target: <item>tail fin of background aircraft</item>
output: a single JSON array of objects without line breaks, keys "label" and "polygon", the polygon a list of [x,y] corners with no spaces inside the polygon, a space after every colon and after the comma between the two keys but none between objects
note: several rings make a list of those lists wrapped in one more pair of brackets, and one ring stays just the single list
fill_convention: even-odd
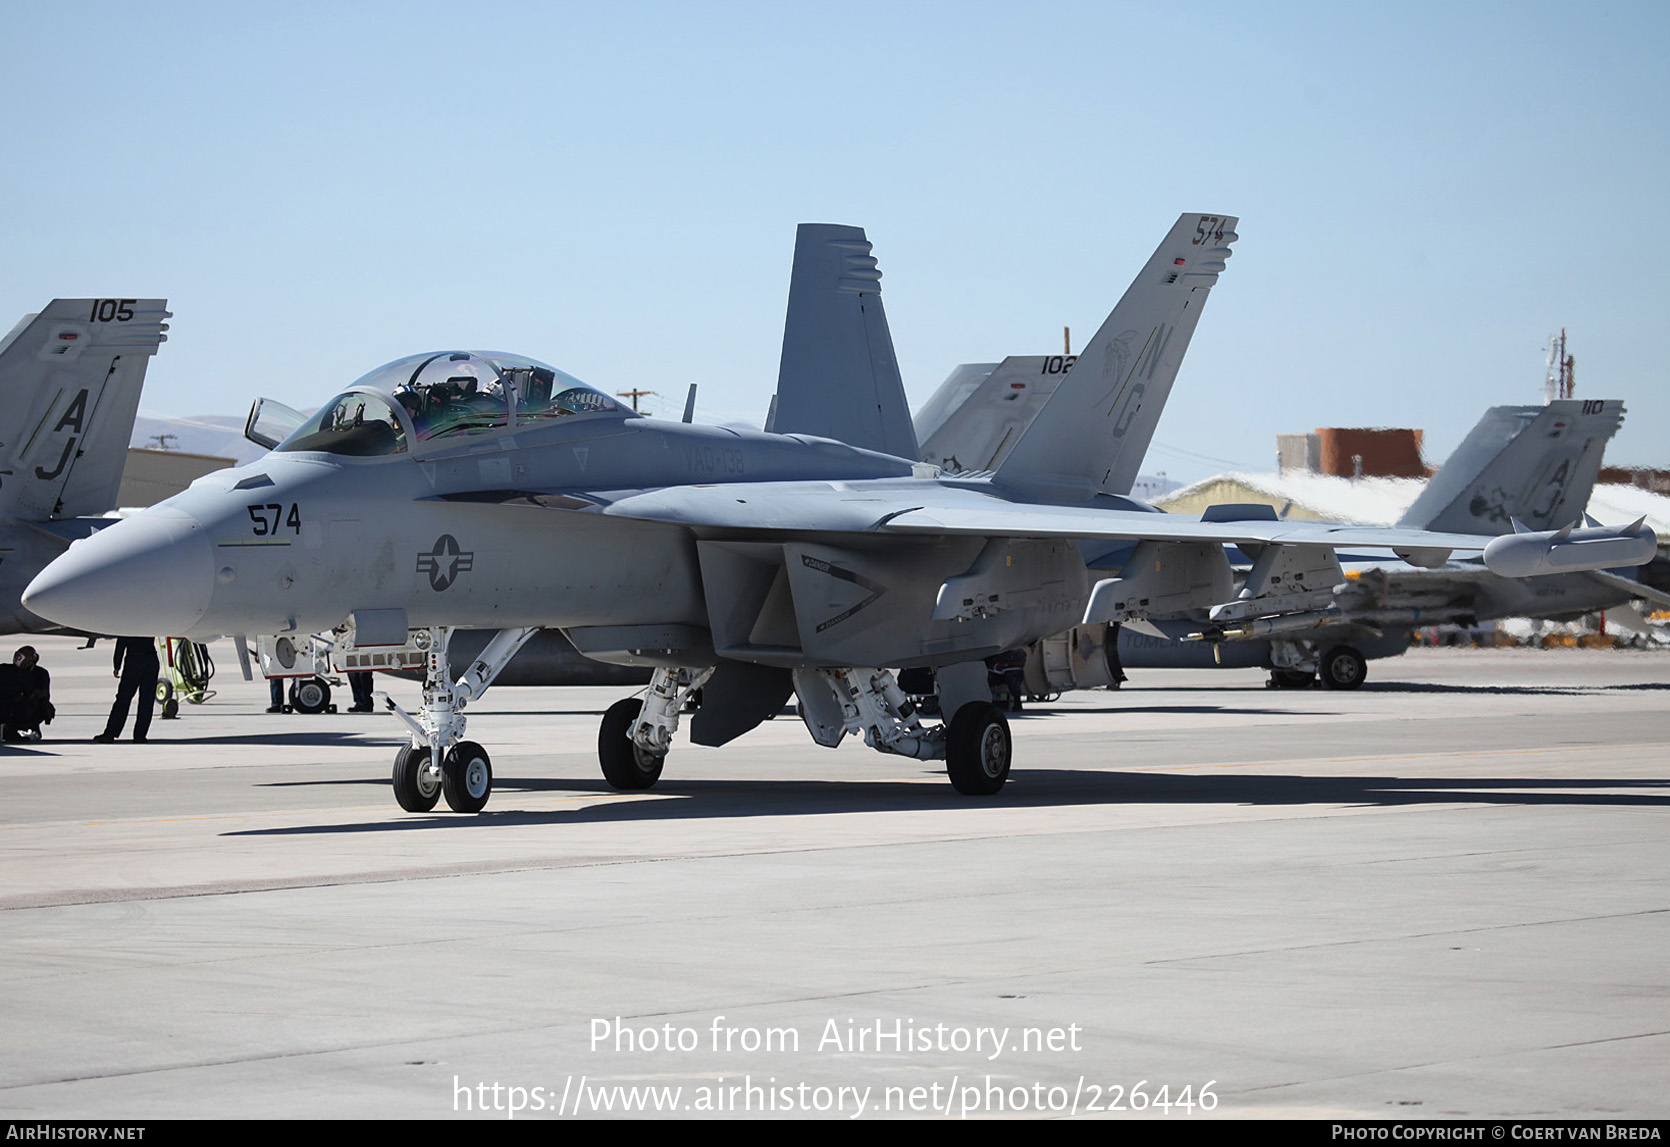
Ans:
[{"label": "tail fin of background aircraft", "polygon": [[1130,492],[1209,291],[1225,267],[1238,220],[1225,215],[1182,215],[1081,354],[1069,374],[996,471],[994,482],[1027,490],[1087,497],[1096,493],[1125,494]]},{"label": "tail fin of background aircraft", "polygon": [[166,336],[166,301],[137,299],[58,299],[36,315],[25,317],[0,343],[0,512],[15,518],[41,520],[100,514],[114,507],[148,362]]},{"label": "tail fin of background aircraft", "polygon": [[1076,358],[1070,355],[1041,356],[1010,356],[999,364],[964,364],[956,367],[919,411],[915,421],[922,459],[955,473],[989,471],[1001,464],[1026,428],[1055,391]]},{"label": "tail fin of background aircraft", "polygon": [[1502,406],[1489,409],[1400,520],[1398,526],[1444,532],[1499,535],[1513,532],[1513,517],[1535,530],[1559,529],[1579,519],[1588,501],[1599,472],[1605,446],[1622,423],[1624,410],[1622,401],[1564,399],[1541,406]]},{"label": "tail fin of background aircraft", "polygon": [[880,294],[880,273],[862,227],[827,224],[801,224],[798,229],[776,395],[768,431],[817,435],[916,461],[920,455]]}]

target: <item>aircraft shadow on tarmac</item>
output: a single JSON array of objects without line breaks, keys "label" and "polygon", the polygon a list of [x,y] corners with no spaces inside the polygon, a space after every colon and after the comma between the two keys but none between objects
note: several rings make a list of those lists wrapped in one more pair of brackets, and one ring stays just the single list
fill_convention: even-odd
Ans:
[{"label": "aircraft shadow on tarmac", "polygon": [[[114,750],[153,754],[165,752],[170,745],[217,745],[323,747],[362,746],[366,744],[396,746],[403,743],[403,738],[392,734],[388,737],[368,738],[363,733],[321,731],[190,737],[152,736],[144,746],[138,746],[128,738],[120,738],[113,746]],[[66,745],[86,745],[90,743],[89,737],[55,739],[48,738],[38,742],[0,744],[0,756],[16,753],[32,756],[54,757],[60,755],[57,750]]]},{"label": "aircraft shadow on tarmac", "polygon": [[297,746],[320,746],[337,747],[387,744],[392,747],[404,742],[404,738],[394,733],[381,737],[368,737],[363,732],[323,730],[239,735],[221,735],[168,738],[151,738],[149,745],[165,748],[169,743],[196,745]]},{"label": "aircraft shadow on tarmac", "polygon": [[[1479,685],[1404,681],[1366,681],[1355,692],[1363,694],[1378,693],[1403,693],[1547,696],[1602,696],[1608,693],[1624,691],[1653,691],[1670,690],[1670,682],[1645,682],[1598,685]],[[1198,686],[1166,687],[1166,692],[1185,693],[1194,692],[1221,693],[1228,689],[1236,691],[1264,690],[1264,686],[1225,687],[1202,685]],[[1281,713],[1292,713],[1297,711],[1282,709]],[[1107,711],[1127,711],[1111,708]]]},{"label": "aircraft shadow on tarmac", "polygon": [[1412,693],[1431,693],[1527,695],[1572,696],[1602,696],[1611,692],[1654,690],[1670,690],[1670,683],[1654,682],[1580,686],[1526,685],[1479,685],[1394,682],[1366,683],[1360,688],[1364,692]]},{"label": "aircraft shadow on tarmac", "polygon": [[[545,824],[619,823],[736,817],[932,811],[1106,805],[1226,804],[1260,806],[1339,805],[1349,807],[1384,807],[1427,804],[1670,807],[1670,779],[1472,777],[1468,778],[1300,776],[1273,773],[1205,776],[1031,769],[1013,775],[1000,798],[979,803],[957,795],[948,784],[931,786],[905,781],[667,781],[653,790],[657,800],[614,800],[581,808],[548,811],[492,810],[466,816],[444,813],[359,824],[301,826],[228,832],[227,836],[311,835]],[[496,797],[508,803],[519,793],[614,793],[602,782],[498,777]],[[1643,792],[1596,791],[1645,788]]]}]

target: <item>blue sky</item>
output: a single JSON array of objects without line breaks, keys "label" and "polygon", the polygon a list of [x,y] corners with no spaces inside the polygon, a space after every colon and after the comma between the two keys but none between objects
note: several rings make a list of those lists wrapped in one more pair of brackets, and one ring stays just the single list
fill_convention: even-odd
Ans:
[{"label": "blue sky", "polygon": [[1202,320],[1145,468],[1189,481],[1231,466],[1272,468],[1275,434],[1329,424],[1424,427],[1431,460],[1441,460],[1489,404],[1539,402],[1547,336],[1567,327],[1581,397],[1623,397],[1630,411],[1610,462],[1670,466],[1670,280],[1658,230],[1670,200],[1670,4],[645,3],[45,4],[0,0],[0,324],[60,296],[168,296],[176,319],[147,382],[147,414],[241,414],[257,394],[311,407],[381,361],[440,347],[495,348],[539,356],[606,390],[657,389],[675,412],[692,380],[704,409],[760,417],[774,384],[795,223],[809,220],[863,224],[875,245],[902,370],[915,405],[958,363],[1059,350],[1063,324],[1083,343],[1180,212],[1238,214],[1242,238]]}]

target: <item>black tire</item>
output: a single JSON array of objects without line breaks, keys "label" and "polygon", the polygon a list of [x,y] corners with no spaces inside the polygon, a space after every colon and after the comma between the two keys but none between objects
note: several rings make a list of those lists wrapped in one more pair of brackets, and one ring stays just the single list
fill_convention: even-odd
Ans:
[{"label": "black tire", "polygon": [[170,698],[161,705],[161,717],[164,719],[175,719],[178,717],[179,705],[177,700]]},{"label": "black tire", "polygon": [[166,680],[158,680],[155,691],[156,699],[162,719],[176,719],[178,712],[178,702],[175,698],[175,691],[171,682]]},{"label": "black tire", "polygon": [[462,740],[449,751],[443,763],[441,789],[448,805],[453,811],[464,813],[478,813],[487,803],[492,791],[492,774],[490,758],[479,744]]},{"label": "black tire", "polygon": [[627,698],[613,704],[606,712],[600,725],[598,745],[599,760],[604,777],[617,790],[634,791],[652,788],[660,778],[666,754],[652,754],[628,738],[628,730],[641,711],[643,701],[639,698]]},{"label": "black tire", "polygon": [[1287,689],[1308,688],[1315,683],[1315,675],[1306,671],[1294,669],[1276,668],[1271,671],[1270,680],[1271,687]]},{"label": "black tire", "polygon": [[1003,787],[1009,774],[1012,744],[1008,722],[999,708],[991,703],[971,702],[960,707],[949,726],[946,745],[946,769],[954,788],[963,795],[975,796],[995,794]]},{"label": "black tire", "polygon": [[1355,648],[1348,646],[1337,646],[1327,651],[1320,660],[1319,676],[1324,688],[1339,690],[1353,690],[1359,688],[1366,678],[1367,669],[1366,660]]},{"label": "black tire", "polygon": [[309,714],[324,713],[330,705],[330,686],[320,677],[299,679],[290,686],[289,695],[292,708],[298,712]]},{"label": "black tire", "polygon": [[431,750],[425,746],[415,747],[405,746],[397,754],[394,763],[392,781],[397,802],[403,810],[410,812],[428,812],[434,808],[441,794],[441,786],[425,774],[430,758]]}]

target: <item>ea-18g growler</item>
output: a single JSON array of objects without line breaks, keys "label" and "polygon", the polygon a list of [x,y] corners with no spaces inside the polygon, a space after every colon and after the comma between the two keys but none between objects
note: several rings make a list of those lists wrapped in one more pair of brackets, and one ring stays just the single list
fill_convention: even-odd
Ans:
[{"label": "ea-18g growler", "polygon": [[[983,658],[1091,621],[1169,610],[1217,587],[1172,574],[1230,542],[1263,555],[1236,600],[1238,615],[1302,608],[1309,585],[1337,574],[1334,545],[1379,546],[1431,565],[1454,551],[1493,551],[1480,536],[1272,521],[1244,507],[1220,507],[1198,519],[1163,514],[1124,496],[1148,438],[1235,235],[1233,217],[1189,213],[1174,225],[1055,393],[994,473],[950,476],[919,460],[868,243],[860,228],[806,224],[798,235],[774,414],[763,432],[645,418],[559,369],[519,355],[459,351],[415,355],[376,369],[330,400],[257,463],[203,478],[187,491],[76,545],[35,580],[24,600],[36,612],[88,630],[186,635],[317,631],[350,621],[357,646],[405,645],[412,629],[428,644],[423,706],[405,719],[412,738],[394,762],[394,791],[404,809],[478,811],[490,799],[490,755],[465,735],[464,708],[539,627],[559,628],[589,658],[653,668],[649,689],[612,707],[600,723],[599,756],[607,780],[625,790],[655,784],[686,706],[701,692],[689,734],[699,744],[722,745],[754,728],[796,695],[811,738],[831,748],[852,732],[880,751],[943,761],[960,793],[996,793],[1010,772],[1010,730],[988,692]],[[1506,558],[1615,566],[1651,556],[1652,532],[1630,529],[1516,535]],[[927,724],[896,685],[894,669],[935,666],[945,724]],[[446,649],[453,626],[501,631],[455,681],[447,671]],[[1141,542],[1117,578],[1086,564],[1084,541]]]}]

